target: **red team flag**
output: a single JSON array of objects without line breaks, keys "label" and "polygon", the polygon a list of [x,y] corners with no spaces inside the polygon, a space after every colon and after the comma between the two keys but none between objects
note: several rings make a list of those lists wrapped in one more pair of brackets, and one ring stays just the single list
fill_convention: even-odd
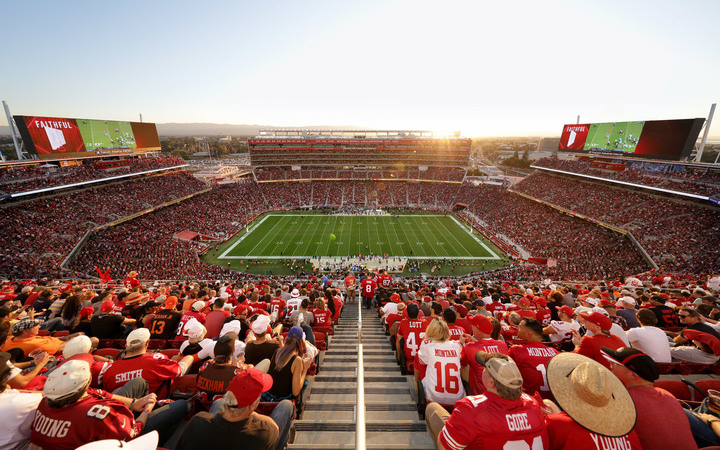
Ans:
[{"label": "red team flag", "polygon": [[103,283],[109,283],[112,279],[110,275],[110,269],[107,269],[103,274],[98,267],[95,267],[95,269],[98,273]]}]

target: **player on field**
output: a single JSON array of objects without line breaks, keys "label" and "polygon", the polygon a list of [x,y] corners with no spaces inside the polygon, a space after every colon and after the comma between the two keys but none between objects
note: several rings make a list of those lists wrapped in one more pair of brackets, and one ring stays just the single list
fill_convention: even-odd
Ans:
[{"label": "player on field", "polygon": [[506,355],[480,352],[475,356],[477,362],[485,366],[482,378],[485,389],[485,394],[466,397],[458,401],[451,415],[437,403],[430,403],[426,409],[426,423],[431,434],[440,450],[459,450],[466,449],[500,450],[517,449],[544,450],[549,449],[549,440],[542,410],[536,400],[522,392],[522,376],[514,361]]}]

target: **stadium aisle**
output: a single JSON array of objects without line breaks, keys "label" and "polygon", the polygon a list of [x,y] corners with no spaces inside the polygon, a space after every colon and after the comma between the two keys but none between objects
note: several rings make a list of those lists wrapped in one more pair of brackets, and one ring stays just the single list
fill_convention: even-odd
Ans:
[{"label": "stadium aisle", "polygon": [[[287,448],[298,450],[355,449],[355,414],[357,378],[357,304],[349,304],[345,309],[321,362],[320,369],[308,389],[303,416],[294,423],[297,431],[295,441]],[[366,414],[366,438],[367,448],[376,450],[385,449],[435,449],[423,420],[419,420],[413,395],[411,377],[402,376],[382,327],[379,323],[375,310],[363,310],[363,347]]]}]

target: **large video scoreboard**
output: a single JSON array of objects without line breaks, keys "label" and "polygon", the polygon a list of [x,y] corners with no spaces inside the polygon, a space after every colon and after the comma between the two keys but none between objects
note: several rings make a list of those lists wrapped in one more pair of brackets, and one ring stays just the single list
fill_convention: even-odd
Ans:
[{"label": "large video scoreboard", "polygon": [[559,145],[559,150],[564,151],[599,154],[605,154],[657,159],[679,160],[689,156],[696,142],[705,119],[701,118],[688,119],[649,121],[623,122],[580,124],[569,124],[564,126]]},{"label": "large video scoreboard", "polygon": [[160,150],[160,143],[155,123],[131,122],[105,120],[28,116],[13,116],[16,124],[29,152],[41,159],[88,156],[151,151]]}]

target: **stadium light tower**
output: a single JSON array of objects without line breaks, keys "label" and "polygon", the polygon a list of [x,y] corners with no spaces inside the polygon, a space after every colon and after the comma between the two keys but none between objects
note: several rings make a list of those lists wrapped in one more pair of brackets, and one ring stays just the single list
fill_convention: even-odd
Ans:
[{"label": "stadium light tower", "polygon": [[700,146],[697,152],[695,162],[700,163],[704,149],[706,143],[714,112],[716,106],[716,102],[711,105],[710,111],[705,123],[705,127],[702,140],[701,141]]},{"label": "stadium light tower", "polygon": [[[2,101],[3,105],[5,111],[13,142],[16,152],[18,160],[26,159],[23,154],[21,150],[21,140],[18,144],[18,138],[16,134],[15,126],[10,112],[9,107],[6,101]],[[2,160],[5,161],[4,157],[3,155]]]}]

